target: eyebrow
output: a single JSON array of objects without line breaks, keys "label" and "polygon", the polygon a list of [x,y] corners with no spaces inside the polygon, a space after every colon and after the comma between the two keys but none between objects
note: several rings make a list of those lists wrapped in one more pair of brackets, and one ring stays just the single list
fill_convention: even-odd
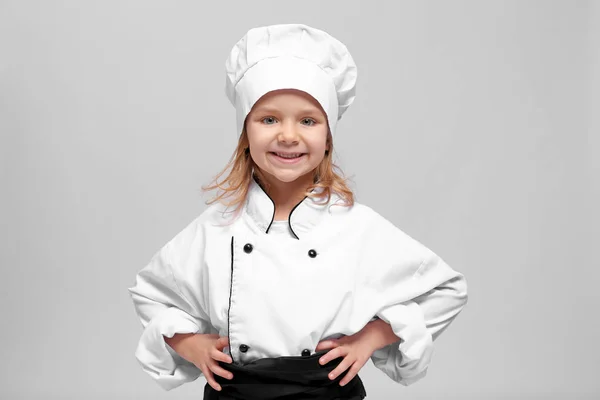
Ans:
[{"label": "eyebrow", "polygon": [[[255,113],[262,112],[260,113],[265,112],[280,113],[281,112],[277,108],[265,106],[261,106],[255,110]],[[318,110],[314,108],[311,108],[307,109],[303,109],[298,111],[299,114],[319,114],[319,110]]]}]

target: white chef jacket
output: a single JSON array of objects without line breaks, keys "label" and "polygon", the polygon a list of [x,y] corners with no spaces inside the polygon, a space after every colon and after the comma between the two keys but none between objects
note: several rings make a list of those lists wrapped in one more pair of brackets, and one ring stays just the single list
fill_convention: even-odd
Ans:
[{"label": "white chef jacket", "polygon": [[215,333],[229,338],[229,346],[223,350],[237,363],[242,365],[264,357],[312,355],[319,341],[354,334],[376,317],[386,321],[401,340],[375,351],[370,358],[375,366],[396,382],[409,385],[424,377],[431,359],[434,339],[453,321],[467,302],[467,286],[464,276],[450,267],[436,254],[367,206],[357,202],[351,207],[340,205],[342,199],[334,192],[326,205],[319,205],[308,196],[291,211],[286,228],[273,233],[274,203],[258,183],[252,180],[246,201],[238,216],[218,202],[210,206],[160,249],[137,275],[134,286],[128,289],[143,327],[135,355],[142,368],[166,391],[202,376],[200,369],[177,354],[163,339],[178,333]]}]

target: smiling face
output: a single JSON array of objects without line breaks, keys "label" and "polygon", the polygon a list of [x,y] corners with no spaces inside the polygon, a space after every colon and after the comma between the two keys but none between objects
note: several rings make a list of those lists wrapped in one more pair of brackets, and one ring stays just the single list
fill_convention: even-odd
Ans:
[{"label": "smiling face", "polygon": [[299,185],[307,185],[312,183],[313,172],[323,160],[327,146],[328,125],[326,115],[319,104],[313,97],[302,91],[291,89],[283,89],[270,92],[257,101],[248,115],[246,121],[246,128],[251,156],[255,163],[267,176],[271,184],[277,187],[285,187],[295,183]]}]

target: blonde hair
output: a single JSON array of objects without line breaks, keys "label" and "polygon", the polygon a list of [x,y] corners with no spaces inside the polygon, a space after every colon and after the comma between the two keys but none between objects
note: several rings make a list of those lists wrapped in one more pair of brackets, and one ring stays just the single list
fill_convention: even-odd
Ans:
[{"label": "blonde hair", "polygon": [[[240,136],[237,147],[225,168],[213,178],[213,185],[201,186],[204,192],[219,188],[223,191],[205,204],[209,205],[219,201],[228,207],[234,206],[236,214],[242,207],[246,199],[252,179],[252,171],[258,180],[268,191],[269,185],[262,172],[255,163],[250,155],[249,148],[249,142],[245,126]],[[313,182],[306,190],[305,195],[312,198],[324,197],[323,201],[316,204],[327,204],[330,200],[331,192],[337,193],[343,201],[342,205],[350,207],[354,204],[354,194],[347,184],[347,178],[343,176],[341,169],[332,162],[333,149],[332,136],[329,130],[327,138],[327,150],[324,158],[314,171]],[[231,170],[225,179],[219,184],[218,180],[230,167]],[[310,193],[317,188],[322,188],[322,193]],[[224,198],[232,197],[231,201],[225,203]],[[336,168],[340,173],[335,172]]]}]

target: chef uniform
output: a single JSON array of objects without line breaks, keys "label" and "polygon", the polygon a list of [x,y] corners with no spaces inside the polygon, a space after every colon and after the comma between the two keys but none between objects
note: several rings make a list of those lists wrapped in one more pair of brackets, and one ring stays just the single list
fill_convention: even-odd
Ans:
[{"label": "chef uniform", "polygon": [[[143,327],[143,331],[135,355],[143,369],[166,391],[195,380],[202,374],[196,366],[179,356],[163,339],[179,333],[206,333],[229,337],[229,346],[223,350],[234,360],[232,364],[218,363],[234,374],[233,381],[213,375],[224,390],[218,392],[206,384],[205,399],[214,400],[288,399],[359,400],[367,395],[358,375],[342,388],[338,383],[347,371],[333,381],[326,376],[342,361],[341,357],[321,367],[317,359],[329,351],[314,352],[319,341],[355,334],[376,317],[388,323],[400,340],[375,351],[370,358],[375,366],[397,383],[409,385],[424,377],[432,356],[433,340],[449,326],[467,302],[466,279],[435,253],[405,233],[368,206],[356,202],[350,207],[344,206],[340,196],[334,192],[325,204],[319,204],[325,197],[305,198],[292,209],[287,221],[274,221],[275,204],[253,174],[247,196],[238,214],[220,203],[211,205],[163,246],[137,275],[135,285],[128,289]],[[286,24],[251,29],[234,47],[226,63],[226,93],[236,108],[238,133],[242,130],[245,119],[253,104],[269,91],[281,88],[295,88],[311,94],[325,110],[332,135],[337,121],[353,101],[357,68],[345,46],[325,32],[300,24]],[[317,188],[312,192],[320,196],[322,191]]]}]

